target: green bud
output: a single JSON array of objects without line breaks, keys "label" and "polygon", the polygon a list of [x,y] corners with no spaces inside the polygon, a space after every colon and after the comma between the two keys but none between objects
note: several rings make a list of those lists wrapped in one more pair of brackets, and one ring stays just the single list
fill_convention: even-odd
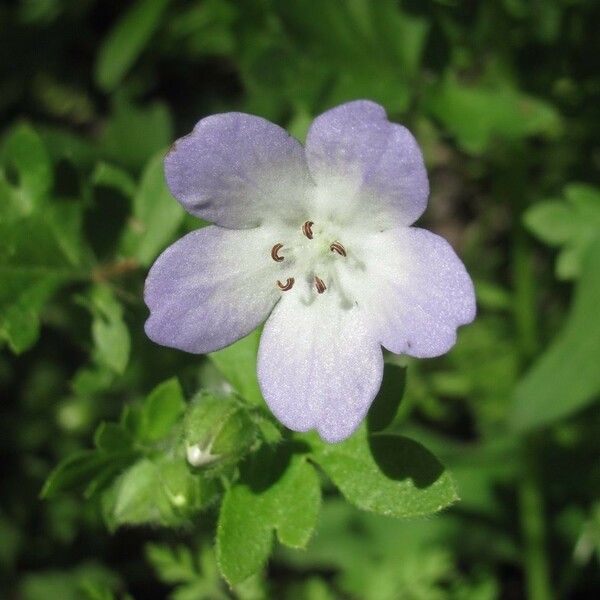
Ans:
[{"label": "green bud", "polygon": [[236,399],[225,397],[217,397],[202,392],[188,409],[184,422],[184,431],[187,461],[194,467],[207,468],[235,463],[247,452],[256,439],[256,426],[250,418],[246,409]]}]

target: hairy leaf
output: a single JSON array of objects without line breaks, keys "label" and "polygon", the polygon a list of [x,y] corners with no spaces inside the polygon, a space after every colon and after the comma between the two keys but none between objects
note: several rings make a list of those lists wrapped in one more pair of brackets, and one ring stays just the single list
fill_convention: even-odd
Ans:
[{"label": "hairy leaf", "polygon": [[240,481],[234,484],[227,492],[222,503],[217,532],[217,558],[222,574],[230,584],[240,583],[261,569],[267,561],[272,545],[273,529],[282,543],[288,546],[301,548],[306,546],[314,529],[320,505],[320,486],[316,472],[303,455],[295,455],[279,447],[276,452],[265,449],[252,459],[243,471]]}]

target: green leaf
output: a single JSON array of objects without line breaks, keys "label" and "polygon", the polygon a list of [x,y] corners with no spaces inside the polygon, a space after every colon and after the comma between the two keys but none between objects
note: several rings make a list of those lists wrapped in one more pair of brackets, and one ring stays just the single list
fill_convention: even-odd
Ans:
[{"label": "green leaf", "polygon": [[261,330],[257,329],[241,340],[223,349],[208,355],[211,360],[230,383],[238,394],[253,404],[263,406],[264,402],[259,386],[256,374],[256,360]]},{"label": "green leaf", "polygon": [[105,492],[103,500],[105,518],[109,527],[115,529],[122,525],[156,524],[166,526],[179,526],[184,524],[212,499],[215,491],[213,483],[190,473],[183,459],[164,456],[155,462],[146,458],[141,459],[129,468],[116,480],[111,489]]},{"label": "green leaf", "polygon": [[173,138],[173,126],[171,116],[166,105],[158,102],[142,106],[133,105],[125,97],[117,96],[113,104],[113,110],[104,130],[100,143],[103,154],[109,159],[130,168],[137,169],[141,168],[157,153],[168,147]]},{"label": "green leaf", "polygon": [[84,496],[88,498],[92,496],[103,487],[135,458],[136,454],[127,442],[125,432],[116,433],[114,425],[101,425],[96,432],[96,443],[98,450],[85,450],[72,454],[59,463],[47,478],[40,494],[42,498],[53,498],[56,494],[71,491],[77,488],[85,488]]},{"label": "green leaf", "polygon": [[239,462],[256,441],[257,429],[249,413],[247,405],[239,401],[237,397],[216,396],[208,393],[201,392],[191,402],[184,420],[184,438],[188,462],[195,467],[209,469],[219,469]]},{"label": "green leaf", "polygon": [[148,43],[158,27],[169,0],[138,0],[122,17],[103,42],[98,54],[95,69],[95,78],[100,88],[106,91],[111,91],[116,88]]},{"label": "green leaf", "polygon": [[109,423],[103,422],[98,427],[94,436],[94,442],[97,449],[106,452],[117,452],[131,450],[133,445],[133,439],[130,433],[121,425],[114,423]]},{"label": "green leaf", "polygon": [[[4,165],[8,165],[14,169],[18,178],[17,187],[15,191],[15,202],[21,214],[27,214],[34,210],[46,196],[53,186],[53,173],[51,161],[47,151],[41,139],[32,127],[27,124],[20,124],[14,128],[5,141],[2,156]],[[0,171],[0,180],[4,178]]]},{"label": "green leaf", "polygon": [[315,526],[320,506],[320,486],[318,477],[313,467],[306,461],[306,456],[292,454],[290,449],[278,448],[276,452],[264,447],[244,467],[239,481],[228,489],[222,502],[217,531],[217,558],[220,570],[227,581],[232,585],[243,581],[261,569],[265,564],[271,551],[274,529],[280,542],[288,546],[302,548],[308,543]]},{"label": "green leaf", "polygon": [[524,216],[524,222],[527,228],[538,238],[549,245],[562,247],[556,265],[556,274],[559,279],[572,279],[578,277],[581,269],[581,264],[589,247],[597,237],[600,230],[600,189],[582,184],[571,184],[566,186],[564,191],[565,201],[552,200],[537,203],[527,210]]},{"label": "green leaf", "polygon": [[561,245],[568,241],[577,229],[577,220],[573,211],[562,201],[548,201],[537,203],[525,212],[524,217],[524,222],[528,229],[535,235],[542,240],[551,245]]},{"label": "green leaf", "polygon": [[92,324],[92,336],[94,343],[94,358],[99,365],[107,367],[118,374],[122,374],[128,364],[130,349],[130,335],[123,318],[123,312],[121,304],[115,299],[109,287],[104,285],[97,285],[91,291],[91,306],[94,316]]},{"label": "green leaf", "polygon": [[112,460],[111,456],[98,453],[92,450],[86,450],[72,454],[64,460],[54,469],[45,482],[40,495],[43,498],[51,498],[60,492],[69,491],[86,483],[90,480],[108,463]]},{"label": "green leaf", "polygon": [[[0,293],[0,307],[4,309],[0,314],[0,339],[6,340],[14,353],[18,354],[30,348],[39,337],[40,325],[39,315],[43,307],[62,282],[60,278],[50,275],[39,277],[37,281],[25,285],[16,289],[12,299],[6,298],[10,302],[3,307]],[[0,264],[0,285],[5,285],[5,293],[10,286],[10,277],[3,277],[3,269]]]},{"label": "green leaf", "polygon": [[521,432],[548,424],[583,408],[595,400],[600,392],[600,320],[597,315],[600,304],[600,237],[590,247],[583,265],[582,273],[576,288],[573,304],[564,327],[552,344],[517,385],[514,396],[513,412],[511,421],[514,429]]},{"label": "green leaf", "polygon": [[442,83],[431,88],[428,97],[427,106],[436,118],[440,120],[449,132],[456,137],[459,144],[465,151],[474,154],[479,154],[487,150],[495,139],[516,140],[533,135],[555,136],[561,129],[560,117],[554,108],[543,101],[523,94],[509,87],[489,87],[481,84],[473,86],[461,85],[453,76],[447,76]]},{"label": "green leaf", "polygon": [[314,460],[320,465],[349,502],[362,509],[393,517],[413,517],[431,514],[439,511],[458,500],[457,492],[450,476],[436,458],[417,442],[394,434],[377,434],[368,436],[364,425],[349,439],[339,444],[330,445],[319,441],[314,443]]},{"label": "green leaf", "polygon": [[94,185],[112,188],[120,192],[127,198],[133,198],[136,192],[136,186],[135,182],[127,172],[119,167],[105,162],[101,162],[96,164],[91,180]]},{"label": "green leaf", "polygon": [[181,545],[174,548],[170,548],[162,545],[150,543],[145,546],[145,553],[147,558],[157,572],[162,582],[173,584],[193,581],[198,575],[194,557],[191,551],[186,547]]},{"label": "green leaf", "polygon": [[154,442],[166,437],[184,412],[186,404],[180,383],[175,377],[160,384],[148,395],[143,404],[137,433],[137,437],[144,442]]},{"label": "green leaf", "polygon": [[161,152],[149,162],[142,175],[141,182],[133,201],[133,213],[121,244],[121,251],[126,255],[136,258],[142,265],[150,265],[161,251],[172,239],[177,229],[185,216],[185,212],[181,206],[173,197],[166,186],[163,166],[164,156]]}]

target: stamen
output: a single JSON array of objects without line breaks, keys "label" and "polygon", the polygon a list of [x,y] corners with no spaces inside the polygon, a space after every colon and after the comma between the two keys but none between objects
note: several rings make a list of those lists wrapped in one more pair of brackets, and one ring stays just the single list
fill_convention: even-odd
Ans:
[{"label": "stamen", "polygon": [[278,243],[273,246],[273,247],[271,251],[271,256],[274,261],[278,262],[282,262],[284,259],[284,257],[279,255],[278,253],[281,248],[283,248],[283,244],[279,243]]},{"label": "stamen", "polygon": [[313,236],[312,227],[314,223],[311,221],[307,221],[303,224],[302,228],[302,232],[307,238],[312,240]]},{"label": "stamen", "polygon": [[317,276],[315,276],[315,285],[317,292],[317,293],[322,294],[327,288],[325,284],[322,279]]},{"label": "stamen", "polygon": [[283,291],[289,291],[293,287],[295,280],[293,277],[289,277],[284,285],[278,279],[277,283],[278,287]]},{"label": "stamen", "polygon": [[347,255],[346,251],[344,247],[340,242],[336,241],[330,245],[330,250],[337,253],[345,258]]}]

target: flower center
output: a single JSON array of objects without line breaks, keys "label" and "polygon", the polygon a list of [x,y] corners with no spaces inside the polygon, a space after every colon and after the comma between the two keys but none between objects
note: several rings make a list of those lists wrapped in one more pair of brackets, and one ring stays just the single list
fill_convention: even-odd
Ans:
[{"label": "flower center", "polygon": [[273,261],[281,263],[286,275],[285,281],[277,280],[276,284],[282,292],[290,291],[294,286],[297,277],[304,275],[304,279],[312,292],[318,295],[325,293],[330,287],[335,287],[335,272],[337,268],[336,261],[346,259],[348,253],[346,248],[342,242],[334,238],[325,228],[317,227],[313,221],[308,220],[303,223],[300,229],[300,235],[290,245],[280,241],[273,245],[270,254]]}]

